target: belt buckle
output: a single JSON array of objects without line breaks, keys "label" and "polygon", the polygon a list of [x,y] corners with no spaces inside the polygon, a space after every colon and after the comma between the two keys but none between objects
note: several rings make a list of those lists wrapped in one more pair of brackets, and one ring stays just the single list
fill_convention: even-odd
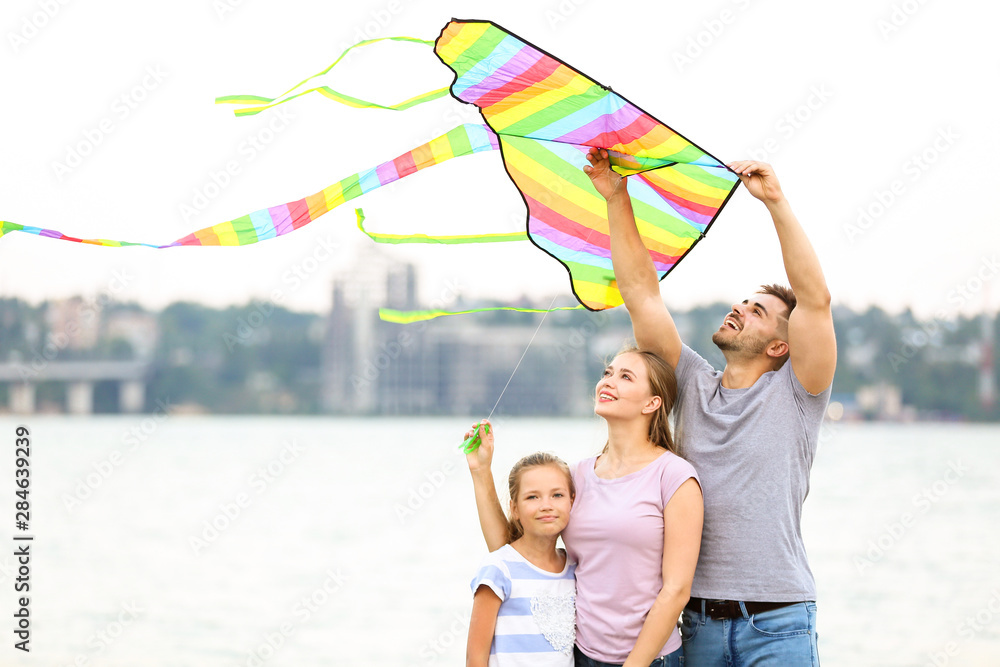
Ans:
[{"label": "belt buckle", "polygon": [[738,607],[738,603],[730,600],[710,600],[706,602],[706,613],[715,620],[722,620],[734,618],[738,615],[741,615],[741,612],[737,612]]}]

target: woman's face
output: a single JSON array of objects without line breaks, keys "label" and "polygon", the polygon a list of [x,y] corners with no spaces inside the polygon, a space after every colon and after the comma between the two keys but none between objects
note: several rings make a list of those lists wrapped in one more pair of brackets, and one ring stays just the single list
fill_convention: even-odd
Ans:
[{"label": "woman's face", "polygon": [[595,413],[605,418],[628,418],[651,414],[658,407],[660,399],[652,395],[646,364],[640,355],[628,351],[616,357],[605,370],[595,389]]}]

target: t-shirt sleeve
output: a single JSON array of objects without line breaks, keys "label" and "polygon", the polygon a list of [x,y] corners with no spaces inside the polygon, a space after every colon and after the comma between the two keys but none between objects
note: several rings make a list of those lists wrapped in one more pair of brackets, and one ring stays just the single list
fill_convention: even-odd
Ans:
[{"label": "t-shirt sleeve", "polygon": [[680,357],[677,365],[675,369],[675,374],[678,384],[679,389],[693,382],[697,376],[704,374],[712,375],[716,372],[709,362],[687,345],[683,343]]},{"label": "t-shirt sleeve", "polygon": [[481,585],[488,586],[498,597],[502,602],[509,597],[511,590],[511,580],[507,569],[500,558],[496,558],[495,552],[488,555],[482,562],[471,582],[471,588],[474,595]]},{"label": "t-shirt sleeve", "polygon": [[778,372],[785,373],[804,431],[805,437],[800,441],[802,450],[807,461],[811,465],[816,453],[819,443],[818,438],[819,428],[825,416],[832,391],[832,384],[818,394],[814,395],[808,392],[798,379],[791,367],[791,362],[786,362]]},{"label": "t-shirt sleeve", "polygon": [[694,467],[686,460],[678,456],[673,456],[671,461],[665,467],[661,479],[661,501],[664,508],[681,485],[689,479],[693,478],[700,485],[700,480]]},{"label": "t-shirt sleeve", "polygon": [[832,392],[832,384],[822,391],[815,395],[808,392],[795,375],[790,361],[785,363],[779,371],[784,373],[791,389],[797,405],[807,424],[821,418],[824,414]]}]

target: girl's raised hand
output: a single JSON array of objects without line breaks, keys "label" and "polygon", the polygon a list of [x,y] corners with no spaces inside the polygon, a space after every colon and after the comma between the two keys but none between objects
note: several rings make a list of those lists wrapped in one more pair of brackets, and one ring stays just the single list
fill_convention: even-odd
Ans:
[{"label": "girl's raised hand", "polygon": [[478,433],[480,440],[480,445],[473,451],[466,454],[468,464],[470,471],[474,473],[483,470],[490,470],[494,448],[494,427],[488,420],[484,419],[479,423],[465,432],[464,439],[466,441],[474,435]]}]

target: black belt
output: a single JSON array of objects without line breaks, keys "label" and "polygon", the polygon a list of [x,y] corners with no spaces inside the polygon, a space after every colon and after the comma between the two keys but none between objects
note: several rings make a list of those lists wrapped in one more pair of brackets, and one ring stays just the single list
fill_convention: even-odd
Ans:
[{"label": "black belt", "polygon": [[[739,601],[725,600],[711,600],[691,597],[686,606],[687,609],[698,613],[702,613],[702,601],[705,605],[704,614],[716,620],[739,618],[743,616]],[[753,615],[795,604],[797,602],[742,602],[748,614]]]}]

